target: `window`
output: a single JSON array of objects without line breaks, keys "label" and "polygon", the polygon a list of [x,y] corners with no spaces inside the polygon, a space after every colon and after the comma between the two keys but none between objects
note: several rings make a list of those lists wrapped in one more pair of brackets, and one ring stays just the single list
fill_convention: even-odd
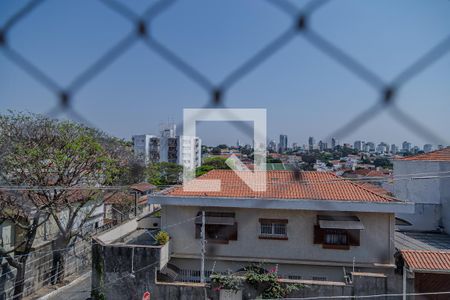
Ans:
[{"label": "window", "polygon": [[344,230],[335,230],[327,229],[326,231],[325,229],[324,242],[325,244],[334,245],[348,245],[348,236],[346,231]]},{"label": "window", "polygon": [[259,239],[280,239],[284,240],[288,239],[287,232],[287,225],[288,221],[285,219],[259,219],[260,225]]},{"label": "window", "polygon": [[[220,243],[227,243],[231,240],[237,240],[237,224],[235,221],[235,214],[227,212],[205,212],[205,236],[206,240],[213,242]],[[196,227],[195,237],[200,240],[201,236],[202,218],[202,213],[198,212],[195,223]]]},{"label": "window", "polygon": [[317,281],[327,281],[327,278],[322,276],[314,276],[313,275],[312,280]]},{"label": "window", "polygon": [[295,280],[301,280],[302,278],[302,276],[296,275],[288,275],[288,279]]},{"label": "window", "polygon": [[356,216],[318,216],[318,224],[314,226],[314,244],[322,244],[322,248],[333,249],[341,249],[346,250],[350,249],[350,246],[360,246],[360,231],[364,229],[364,226]]}]

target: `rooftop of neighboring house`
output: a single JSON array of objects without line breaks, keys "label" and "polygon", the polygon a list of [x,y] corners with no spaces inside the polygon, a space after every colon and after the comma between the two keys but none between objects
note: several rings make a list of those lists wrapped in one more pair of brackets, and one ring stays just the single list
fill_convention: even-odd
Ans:
[{"label": "rooftop of neighboring house", "polygon": [[[350,201],[380,203],[397,203],[401,201],[379,191],[372,187],[347,180],[328,172],[304,171],[281,171],[273,170],[267,171],[267,190],[255,192],[242,181],[235,171],[229,170],[213,170],[197,179],[216,180],[221,180],[221,187],[220,191],[204,191],[198,192],[190,191],[186,191],[180,186],[165,191],[165,196],[231,198],[258,198],[281,199],[333,200],[338,201]],[[196,184],[195,181],[188,183],[191,187]]]},{"label": "rooftop of neighboring house", "polygon": [[415,250],[438,251],[446,251],[450,252],[450,235],[442,232],[431,232],[409,231],[395,231],[395,247],[400,250]]},{"label": "rooftop of neighboring house", "polygon": [[371,190],[375,193],[388,196],[393,196],[393,194],[379,185],[367,182],[358,182],[359,185],[367,189]]},{"label": "rooftop of neighboring house", "polygon": [[[105,204],[106,204],[113,205],[111,204],[119,205],[134,204],[135,195],[134,195],[130,193],[120,191],[118,192],[113,192],[105,194],[104,198]],[[148,195],[143,195],[138,197],[137,202],[139,204],[144,204],[146,203],[148,199]]]},{"label": "rooftop of neighboring house", "polygon": [[419,154],[411,156],[404,157],[397,160],[404,161],[443,161],[450,162],[450,147],[445,147],[447,148],[426,153]]},{"label": "rooftop of neighboring house", "polygon": [[117,192],[113,192],[105,194],[104,198],[105,204],[119,204],[134,203],[134,195],[124,192],[119,191]]},{"label": "rooftop of neighboring house", "polygon": [[155,238],[155,234],[157,233],[157,230],[143,229],[137,229],[128,234],[121,237],[113,242],[113,244],[117,244],[138,245],[158,245],[158,244]]},{"label": "rooftop of neighboring house", "polygon": [[384,171],[369,169],[357,169],[355,170],[346,170],[343,175],[343,176],[350,175],[362,176],[369,177],[383,177],[388,176],[390,175],[383,172]]},{"label": "rooftop of neighboring house", "polygon": [[142,183],[137,183],[130,186],[130,189],[133,190],[143,193],[150,191],[156,188],[157,187],[151,184],[146,182],[140,182]]},{"label": "rooftop of neighboring house", "polygon": [[418,250],[401,250],[400,252],[405,262],[405,264],[409,269],[413,271],[426,272],[441,272],[445,273],[450,272],[450,252],[440,251]]}]

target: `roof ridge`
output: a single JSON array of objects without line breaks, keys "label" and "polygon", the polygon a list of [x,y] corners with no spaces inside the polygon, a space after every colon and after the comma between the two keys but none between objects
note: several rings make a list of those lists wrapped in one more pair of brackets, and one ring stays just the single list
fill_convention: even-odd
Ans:
[{"label": "roof ridge", "polygon": [[[420,160],[420,158],[422,158],[430,156],[441,153],[445,153],[449,152],[449,156],[450,154],[450,146],[440,149],[437,149],[429,152],[416,154],[410,156],[402,157],[395,160]],[[438,158],[436,159],[431,159],[429,160],[436,161],[442,161],[442,159],[438,159]]]},{"label": "roof ridge", "polygon": [[[374,195],[379,196],[389,201],[397,202],[401,202],[399,199],[385,195],[377,193],[370,189],[369,189],[362,185],[358,182],[352,182],[351,180],[347,180],[348,182],[361,188]],[[343,180],[345,180],[344,178]],[[337,178],[337,175],[336,176]]]}]

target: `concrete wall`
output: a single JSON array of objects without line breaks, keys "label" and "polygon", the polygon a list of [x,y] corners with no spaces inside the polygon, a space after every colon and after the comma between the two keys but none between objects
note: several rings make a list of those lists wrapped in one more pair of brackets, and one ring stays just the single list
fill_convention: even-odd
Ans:
[{"label": "concrete wall", "polygon": [[[27,261],[25,275],[24,292],[24,296],[30,295],[42,287],[50,284],[52,274],[53,262],[53,255],[51,243],[47,243],[31,253]],[[74,274],[81,274],[89,270],[91,263],[91,250],[90,243],[86,242],[80,242],[76,244],[75,249],[67,252],[66,256],[65,275],[68,276]],[[0,272],[0,299],[4,299],[7,300],[12,298],[16,270],[5,262],[3,262]]]},{"label": "concrete wall", "polygon": [[141,299],[146,291],[154,292],[155,270],[159,267],[160,261],[160,248],[147,246],[111,245],[104,245],[94,241],[92,247],[92,293],[93,299],[97,300],[106,299],[110,300]]},{"label": "concrete wall", "polygon": [[398,179],[394,181],[394,193],[396,197],[400,199],[414,202],[416,207],[414,214],[399,214],[398,216],[412,223],[414,226],[405,227],[405,230],[435,230],[442,225],[448,234],[450,231],[450,180],[449,173],[444,172],[450,172],[450,163],[446,162],[428,161],[408,161],[396,160],[394,163],[394,176]]},{"label": "concrete wall", "polygon": [[[244,263],[250,261],[263,261],[288,265],[298,265],[297,269],[307,270],[306,265],[321,265],[333,267],[335,277],[343,278],[342,266],[351,266],[354,259],[357,266],[371,267],[374,263],[393,264],[393,239],[394,221],[393,214],[369,213],[348,213],[358,216],[365,227],[360,236],[360,246],[351,246],[349,250],[323,249],[321,245],[313,243],[314,226],[317,214],[325,214],[322,212],[254,209],[234,209],[208,208],[209,211],[227,211],[235,213],[238,226],[238,239],[227,244],[215,244],[208,241],[207,250],[208,260],[213,262],[230,260]],[[199,240],[195,238],[195,224],[193,220],[178,226],[174,226],[167,229],[171,237],[171,249],[172,257],[179,258],[199,258],[200,248]],[[267,240],[258,238],[260,227],[259,218],[275,218],[288,219],[287,230],[289,240]],[[161,216],[163,227],[194,217],[202,209],[198,207],[163,206]],[[228,263],[233,269],[237,266]]]},{"label": "concrete wall", "polygon": [[[356,276],[352,285],[326,282],[316,282],[296,281],[304,285],[302,288],[287,295],[286,298],[294,298],[321,297],[344,296],[359,296],[371,294],[384,294],[387,290],[387,278],[374,276]],[[204,288],[201,284],[189,283],[157,283],[152,291],[152,299],[169,300],[191,300],[204,299],[205,293],[211,300],[219,300],[219,292],[214,290],[208,285]],[[244,284],[242,294],[242,300],[256,299],[258,294],[251,286]],[[398,293],[399,289],[394,292]]]}]

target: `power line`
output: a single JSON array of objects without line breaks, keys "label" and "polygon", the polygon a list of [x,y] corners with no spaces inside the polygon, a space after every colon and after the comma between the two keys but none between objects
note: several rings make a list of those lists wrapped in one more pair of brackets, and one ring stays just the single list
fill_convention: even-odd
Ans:
[{"label": "power line", "polygon": [[[283,298],[281,299],[292,300],[309,300],[330,299],[358,299],[371,298],[392,297],[400,297],[404,295],[403,293],[393,293],[389,294],[380,294],[364,295],[354,296],[356,295],[346,296],[320,296],[314,297],[292,298]],[[445,292],[430,292],[410,293],[406,293],[406,297],[407,296],[423,296],[430,295],[428,296],[435,295],[446,295],[450,294],[450,290]],[[279,298],[277,299],[268,299],[271,300],[279,300]],[[255,300],[257,299],[252,299]]]}]

